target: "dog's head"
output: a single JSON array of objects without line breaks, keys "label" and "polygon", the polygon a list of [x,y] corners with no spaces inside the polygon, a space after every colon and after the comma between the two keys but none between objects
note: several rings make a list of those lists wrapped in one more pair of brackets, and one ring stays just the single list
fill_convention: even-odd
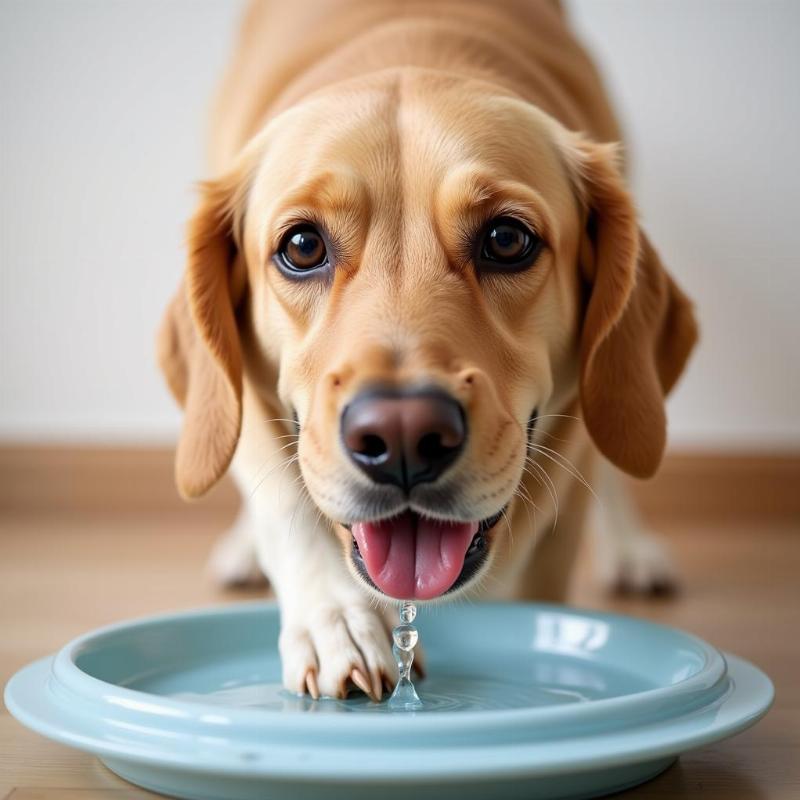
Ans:
[{"label": "dog's head", "polygon": [[488,87],[419,70],[387,73],[323,91],[278,116],[249,144],[231,173],[206,186],[189,230],[189,260],[184,289],[170,308],[161,338],[162,365],[187,414],[177,455],[177,478],[183,495],[202,495],[225,471],[238,442],[243,372],[264,392],[273,392],[299,426],[299,462],[307,490],[323,513],[336,524],[355,575],[390,597],[430,599],[465,584],[490,563],[500,515],[514,496],[524,471],[530,425],[536,417],[561,410],[579,395],[584,423],[601,453],[622,469],[636,476],[650,476],[658,466],[665,443],[664,397],[683,368],[696,336],[690,305],[666,273],[641,230],[610,146],[597,144],[569,131],[529,104]]}]

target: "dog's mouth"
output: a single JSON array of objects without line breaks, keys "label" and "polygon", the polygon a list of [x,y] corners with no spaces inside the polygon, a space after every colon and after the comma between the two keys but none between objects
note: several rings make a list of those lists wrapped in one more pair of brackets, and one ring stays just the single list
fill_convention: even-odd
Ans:
[{"label": "dog's mouth", "polygon": [[349,526],[352,536],[351,558],[357,570],[369,585],[392,598],[429,600],[455,590],[469,581],[479,570],[488,556],[488,534],[501,518],[503,510],[479,522],[456,522],[431,519],[410,510],[394,517],[372,522],[356,522]]}]

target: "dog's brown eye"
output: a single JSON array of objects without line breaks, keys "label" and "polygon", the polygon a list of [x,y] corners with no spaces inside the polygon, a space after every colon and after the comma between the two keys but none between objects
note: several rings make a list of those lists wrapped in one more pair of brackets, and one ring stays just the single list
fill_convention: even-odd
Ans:
[{"label": "dog's brown eye", "polygon": [[532,265],[541,251],[543,244],[542,240],[522,222],[509,217],[502,217],[491,220],[484,228],[476,259],[477,266],[485,270],[504,271],[514,271],[524,269]]},{"label": "dog's brown eye", "polygon": [[304,272],[325,266],[328,262],[327,250],[322,236],[314,226],[306,224],[296,226],[287,232],[281,243],[278,254],[283,266],[292,271]]}]

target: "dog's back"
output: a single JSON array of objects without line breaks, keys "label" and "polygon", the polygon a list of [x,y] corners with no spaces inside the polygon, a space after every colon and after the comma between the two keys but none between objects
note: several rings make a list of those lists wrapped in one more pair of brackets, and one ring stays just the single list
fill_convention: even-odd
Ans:
[{"label": "dog's back", "polygon": [[595,67],[571,31],[565,14],[558,0],[436,0],[403,3],[396,0],[306,0],[299,6],[275,0],[255,0],[246,13],[233,59],[223,81],[215,107],[210,156],[213,173],[221,171],[269,116],[318,88],[372,71],[401,66],[427,67],[489,80],[528,100],[574,130],[581,130],[597,141],[618,141],[621,135]]}]

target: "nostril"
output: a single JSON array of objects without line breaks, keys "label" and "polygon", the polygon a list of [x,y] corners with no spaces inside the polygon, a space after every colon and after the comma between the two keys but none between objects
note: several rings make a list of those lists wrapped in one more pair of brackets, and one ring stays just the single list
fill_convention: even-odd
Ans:
[{"label": "nostril", "polygon": [[440,433],[428,433],[419,440],[417,447],[417,451],[420,458],[427,462],[435,461],[449,454],[454,448],[445,444]]},{"label": "nostril", "polygon": [[353,399],[343,410],[340,425],[341,441],[352,463],[376,483],[392,483],[408,492],[418,483],[435,481],[456,460],[464,446],[467,432],[464,411],[455,399],[443,393],[429,390],[383,390],[379,392],[365,392]]},{"label": "nostril", "polygon": [[377,462],[388,457],[389,451],[386,442],[377,434],[362,434],[360,446],[354,450],[356,454]]}]

